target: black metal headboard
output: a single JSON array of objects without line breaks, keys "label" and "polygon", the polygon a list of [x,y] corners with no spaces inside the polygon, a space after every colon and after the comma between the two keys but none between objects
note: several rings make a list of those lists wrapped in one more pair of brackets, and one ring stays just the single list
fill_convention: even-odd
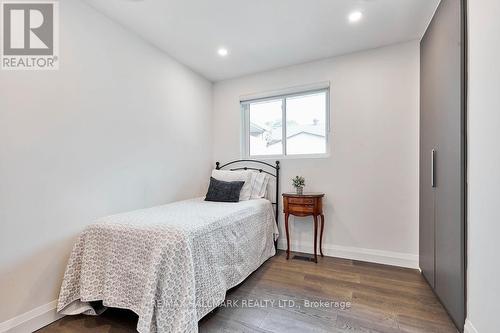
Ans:
[{"label": "black metal headboard", "polygon": [[[262,161],[254,160],[240,159],[242,160],[235,160],[221,165],[220,162],[216,162],[216,169],[219,170],[232,165],[236,164],[234,168],[228,169],[232,171],[241,170],[253,170],[265,173],[275,178],[276,182],[275,193],[275,202],[271,202],[275,207],[275,215],[276,223],[278,226],[279,206],[279,180],[280,162],[275,160],[275,165]],[[261,168],[258,168],[252,163],[264,165],[268,168],[270,168],[271,172],[265,170]],[[250,166],[242,166],[246,163],[249,163]]]}]

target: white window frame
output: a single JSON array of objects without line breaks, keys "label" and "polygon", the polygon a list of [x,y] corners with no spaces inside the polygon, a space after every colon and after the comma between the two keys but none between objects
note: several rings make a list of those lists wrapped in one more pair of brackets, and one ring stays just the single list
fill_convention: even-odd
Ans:
[{"label": "white window frame", "polygon": [[[330,87],[328,86],[321,88],[316,88],[301,90],[294,89],[294,91],[289,93],[282,93],[277,95],[271,94],[266,97],[262,97],[242,100],[240,102],[242,124],[241,131],[241,146],[242,158],[246,158],[263,160],[270,159],[297,159],[320,158],[326,158],[330,156],[330,138],[331,134],[330,107]],[[286,99],[291,97],[313,95],[321,92],[325,92],[326,103],[325,104],[325,153],[311,154],[299,154],[287,155],[287,140],[286,135],[287,131],[286,124]],[[252,103],[282,99],[282,154],[266,155],[250,155],[250,142],[249,138],[250,134],[250,118],[249,105]]]}]

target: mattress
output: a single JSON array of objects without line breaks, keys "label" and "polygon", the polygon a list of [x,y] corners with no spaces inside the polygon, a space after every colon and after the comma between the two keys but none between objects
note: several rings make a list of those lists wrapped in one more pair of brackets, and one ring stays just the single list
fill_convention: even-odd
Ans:
[{"label": "mattress", "polygon": [[128,309],[134,311],[139,317],[137,328],[140,333],[155,332],[198,332],[198,321],[224,301],[226,291],[240,283],[275,253],[274,242],[278,234],[271,203],[264,199],[251,200],[233,203],[205,202],[202,197],[145,209],[105,217],[86,227],[76,241],[69,259],[62,283],[57,310],[63,314],[82,314],[97,315],[101,311],[91,302],[102,301],[102,306]]}]

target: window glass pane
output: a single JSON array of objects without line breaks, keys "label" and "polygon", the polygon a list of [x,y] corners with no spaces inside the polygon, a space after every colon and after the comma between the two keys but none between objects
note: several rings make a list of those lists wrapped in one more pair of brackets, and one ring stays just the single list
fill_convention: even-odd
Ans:
[{"label": "window glass pane", "polygon": [[250,155],[254,156],[259,155],[276,155],[283,154],[282,135],[282,99],[277,100],[271,100],[253,103],[249,104],[249,117],[250,121],[249,128],[250,133],[249,138]]},{"label": "window glass pane", "polygon": [[326,92],[322,92],[313,94],[290,97],[286,98],[286,117],[287,155],[302,154],[319,154],[326,153]]}]

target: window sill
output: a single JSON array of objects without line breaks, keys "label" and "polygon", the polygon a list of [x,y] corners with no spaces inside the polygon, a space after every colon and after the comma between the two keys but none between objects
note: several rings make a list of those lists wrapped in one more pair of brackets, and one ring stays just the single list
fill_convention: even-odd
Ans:
[{"label": "window sill", "polygon": [[273,155],[251,156],[247,156],[243,157],[246,159],[264,160],[286,160],[307,159],[326,159],[331,157],[332,156],[328,153],[324,154],[311,154],[289,155]]}]

